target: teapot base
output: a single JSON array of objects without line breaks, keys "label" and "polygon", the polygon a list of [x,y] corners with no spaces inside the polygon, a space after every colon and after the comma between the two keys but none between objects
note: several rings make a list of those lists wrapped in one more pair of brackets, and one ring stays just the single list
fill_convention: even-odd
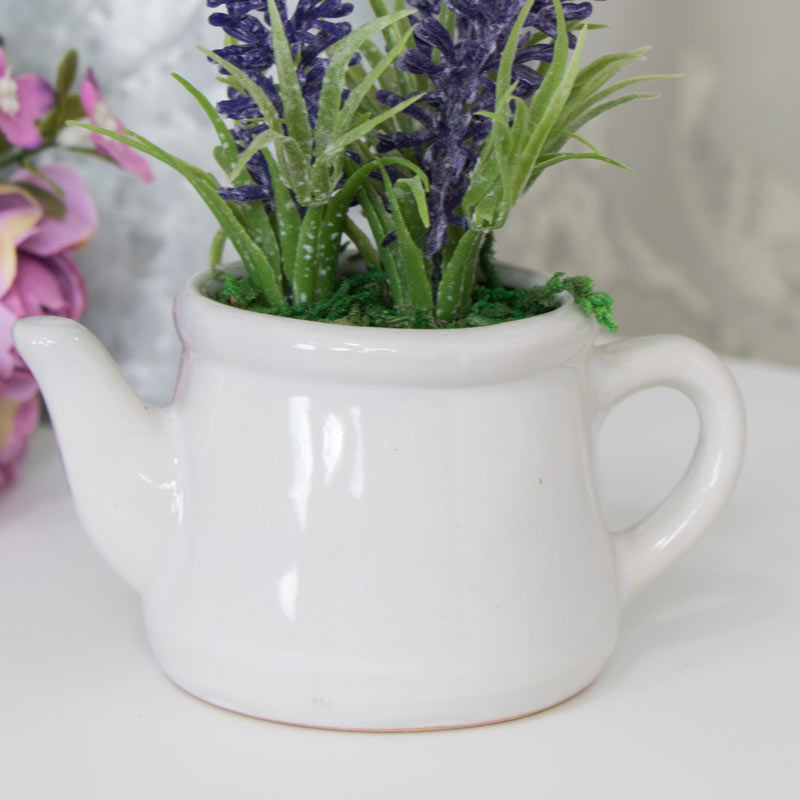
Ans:
[{"label": "teapot base", "polygon": [[[256,711],[253,705],[243,706],[239,703],[219,696],[201,689],[193,688],[164,671],[165,676],[180,690],[191,697],[225,711],[269,723],[318,730],[358,733],[409,733],[454,730],[491,726],[523,719],[545,712],[571,700],[591,686],[599,675],[595,674],[587,681],[583,681],[581,685],[560,696],[528,705],[528,710],[500,715],[474,713],[477,709],[464,708],[459,712],[460,720],[453,715],[449,720],[434,713],[429,715],[425,709],[419,708],[414,716],[417,722],[398,725],[389,721],[388,716],[384,724],[374,722],[380,715],[373,708],[370,722],[361,724],[355,721],[338,724],[326,721],[315,721],[300,713],[293,718],[285,714],[270,714],[268,710]],[[483,705],[483,698],[475,697],[475,706]]]}]

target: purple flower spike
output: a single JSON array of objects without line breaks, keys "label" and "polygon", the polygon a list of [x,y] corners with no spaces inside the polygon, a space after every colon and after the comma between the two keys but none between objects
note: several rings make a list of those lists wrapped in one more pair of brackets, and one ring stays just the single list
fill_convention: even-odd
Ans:
[{"label": "purple flower spike", "polygon": [[[467,228],[467,223],[458,212],[478,160],[478,150],[491,132],[492,121],[480,114],[495,109],[497,88],[493,78],[525,0],[443,0],[457,18],[456,34],[453,38],[436,17],[441,9],[441,0],[407,0],[408,4],[419,11],[415,32],[416,47],[399,59],[398,66],[407,72],[429,77],[434,89],[404,112],[420,124],[419,130],[380,137],[379,151],[414,148],[431,181],[429,200],[431,227],[425,243],[425,256],[431,258],[441,251],[447,239],[448,225]],[[513,77],[518,84],[515,95],[528,101],[535,93],[544,78],[531,64],[553,61],[554,47],[552,41],[519,48],[514,62]],[[532,28],[554,39],[557,34],[555,9],[551,0],[537,0],[527,20],[522,40],[526,42]],[[584,20],[592,14],[592,3],[583,2],[562,4],[566,20]],[[377,92],[377,100],[389,106],[397,106],[404,98],[388,92]],[[575,37],[570,34],[569,45],[574,47]]]},{"label": "purple flower spike", "polygon": [[407,0],[407,5],[418,10],[417,18],[425,18],[437,16],[439,14],[441,7],[441,0]]},{"label": "purple flower spike", "polygon": [[[336,0],[299,0],[293,14],[289,16],[285,0],[275,0],[293,54],[298,64],[297,74],[303,91],[312,125],[316,123],[321,88],[328,62],[321,54],[350,33],[352,28],[349,22],[331,22],[348,16],[353,10],[353,4]],[[274,66],[274,54],[266,0],[207,0],[209,7],[227,6],[227,13],[218,12],[211,15],[208,21],[238,41],[214,52],[256,80],[280,110],[280,101],[273,82],[264,74]],[[255,104],[234,91],[219,108],[221,113],[238,120],[256,117],[252,112]],[[252,16],[257,11],[262,16]]]},{"label": "purple flower spike", "polygon": [[[335,0],[298,0],[294,13],[289,15],[285,0],[275,0],[297,67],[297,77],[303,93],[312,127],[316,127],[321,91],[329,60],[322,55],[326,50],[349,34],[353,28],[348,21],[339,21],[353,12],[352,3]],[[208,7],[216,8],[225,5],[228,13],[218,12],[210,15],[209,22],[238,41],[214,52],[244,72],[259,85],[274,105],[279,115],[283,116],[283,104],[278,90],[268,73],[275,63],[267,0],[207,0]],[[218,104],[217,109],[223,116],[241,123],[232,131],[240,151],[244,151],[256,134],[266,130],[266,125],[253,126],[252,121],[260,119],[261,115],[254,100],[231,87],[227,99]],[[268,167],[263,155],[257,154],[248,164],[248,172],[255,185],[220,189],[219,193],[224,199],[241,203],[261,200],[271,211],[273,202],[273,194]],[[352,64],[360,59],[356,55]]]}]

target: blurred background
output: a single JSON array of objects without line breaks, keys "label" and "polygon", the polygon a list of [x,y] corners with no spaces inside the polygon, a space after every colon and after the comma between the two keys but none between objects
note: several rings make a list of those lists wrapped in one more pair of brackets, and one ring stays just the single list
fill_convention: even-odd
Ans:
[{"label": "blurred background", "polygon": [[[686,72],[685,77],[661,85],[662,99],[631,104],[593,122],[583,133],[605,152],[633,167],[635,176],[592,162],[569,163],[550,170],[516,211],[511,225],[500,237],[499,255],[506,261],[550,272],[587,273],[615,297],[623,334],[678,332],[695,337],[721,352],[800,365],[800,161],[793,152],[795,124],[800,120],[795,84],[794,33],[800,26],[800,6],[790,0],[775,0],[759,23],[726,0],[612,0],[596,4],[595,20],[613,27],[593,33],[590,55],[651,45],[655,47],[640,72]],[[175,70],[205,90],[214,86],[214,73],[193,44],[218,45],[219,33],[207,26],[204,0],[0,0],[0,19],[7,52],[17,72],[36,71],[51,77],[59,54],[74,46],[96,71],[110,105],[126,124],[183,158],[211,168],[212,134],[196,105],[168,75]],[[111,350],[134,385],[150,402],[168,402],[178,362],[178,345],[171,322],[171,296],[186,278],[205,267],[214,220],[181,178],[159,164],[152,164],[158,181],[150,187],[107,165],[82,160],[80,165],[101,212],[97,238],[78,258],[89,283],[90,309],[85,320]],[[368,17],[367,0],[354,0],[360,17]]]}]

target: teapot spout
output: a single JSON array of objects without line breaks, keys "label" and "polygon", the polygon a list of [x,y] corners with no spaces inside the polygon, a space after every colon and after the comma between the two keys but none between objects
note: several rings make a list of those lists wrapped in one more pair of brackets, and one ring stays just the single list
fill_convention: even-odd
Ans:
[{"label": "teapot spout", "polygon": [[114,569],[136,589],[143,590],[154,573],[162,545],[172,527],[179,507],[179,491],[166,428],[166,413],[162,408],[148,406],[129,386],[105,349],[86,328],[66,318],[41,316],[22,319],[15,324],[13,331],[14,344],[38,381],[48,407],[79,517],[95,544]]}]

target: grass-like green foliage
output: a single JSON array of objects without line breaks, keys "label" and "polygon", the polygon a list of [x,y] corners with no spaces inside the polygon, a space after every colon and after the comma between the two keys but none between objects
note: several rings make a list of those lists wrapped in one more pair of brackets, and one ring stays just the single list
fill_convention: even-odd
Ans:
[{"label": "grass-like green foliage", "polygon": [[[402,112],[432,88],[428,76],[405,73],[396,60],[413,45],[412,10],[390,12],[385,0],[369,0],[377,18],[353,31],[333,48],[323,86],[317,123],[312,125],[275,0],[268,0],[275,57],[275,81],[282,99],[282,113],[251,78],[213,52],[202,51],[228,72],[226,82],[255,101],[261,118],[252,121],[268,127],[241,153],[229,129],[207,97],[182,78],[175,76],[204,110],[220,139],[215,158],[224,175],[223,180],[171,155],[135,132],[116,133],[83,126],[124,142],[176,169],[192,184],[214,215],[221,229],[212,246],[212,266],[217,267],[226,240],[233,245],[247,273],[246,281],[232,279],[222,298],[242,307],[307,318],[334,319],[338,322],[415,327],[437,327],[488,324],[555,308],[558,293],[567,291],[602,324],[614,329],[609,297],[594,292],[589,279],[556,276],[547,287],[519,295],[494,284],[486,255],[489,237],[505,225],[514,206],[544,170],[568,160],[593,159],[628,169],[600,152],[576,132],[591,119],[615,107],[654,94],[624,92],[630,85],[669,76],[647,76],[613,82],[620,69],[644,56],[644,50],[607,55],[582,68],[580,61],[588,30],[602,26],[566,23],[560,0],[554,0],[558,29],[553,62],[538,65],[545,81],[529,101],[514,96],[513,65],[517,48],[546,38],[542,33],[522,42],[523,24],[535,0],[526,0],[497,72],[498,91],[491,135],[484,144],[459,214],[468,220],[468,230],[450,226],[447,247],[434,259],[425,258],[424,241],[430,222],[428,214],[429,179],[412,150],[378,156],[377,135],[414,130],[417,123]],[[267,160],[275,194],[274,211],[260,202],[230,203],[217,194],[219,186],[243,186],[253,182],[246,165],[260,151]],[[350,243],[370,270],[365,277],[343,280],[338,272],[342,250]],[[381,104],[374,96],[378,87],[409,98],[391,109]],[[356,202],[365,213],[371,236],[353,223],[352,208]],[[439,21],[454,32],[455,14],[443,3]],[[574,30],[579,38],[574,53],[568,48],[567,33]],[[573,141],[587,148],[582,152],[562,152]],[[365,59],[355,66],[350,63],[356,51]],[[341,98],[344,85],[351,91],[346,101]],[[384,48],[375,45],[375,36],[383,37]],[[347,154],[356,152],[360,165]]]},{"label": "grass-like green foliage", "polygon": [[616,333],[617,327],[613,317],[613,302],[607,294],[594,291],[593,280],[584,276],[569,278],[558,272],[544,284],[534,286],[526,290],[481,284],[475,286],[468,311],[462,318],[450,322],[436,321],[420,310],[395,308],[386,275],[377,271],[337,278],[334,293],[324,300],[301,304],[284,304],[278,308],[264,304],[261,294],[250,278],[220,271],[217,275],[223,286],[214,297],[235,308],[305,320],[371,327],[430,329],[451,329],[487,326],[539,315],[560,308],[562,293],[570,293],[576,303],[611,331]]}]

